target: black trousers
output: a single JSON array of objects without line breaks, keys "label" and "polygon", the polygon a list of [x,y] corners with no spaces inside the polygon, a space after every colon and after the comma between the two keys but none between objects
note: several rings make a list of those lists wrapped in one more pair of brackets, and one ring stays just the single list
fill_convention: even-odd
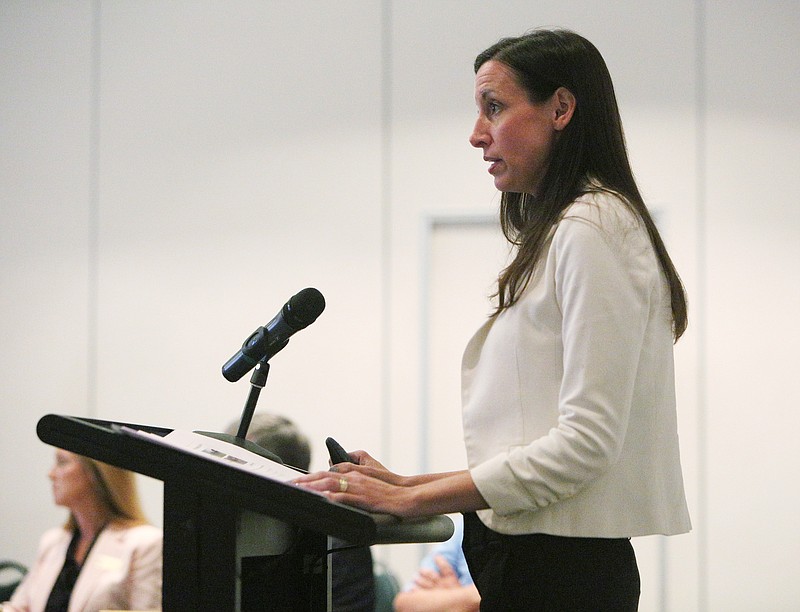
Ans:
[{"label": "black trousers", "polygon": [[500,534],[487,528],[474,513],[465,513],[463,548],[472,577],[481,595],[481,610],[495,612],[517,611],[576,612],[631,612],[637,610],[640,592],[640,579],[634,551],[629,539],[583,538],[563,537],[540,534],[512,536]]}]

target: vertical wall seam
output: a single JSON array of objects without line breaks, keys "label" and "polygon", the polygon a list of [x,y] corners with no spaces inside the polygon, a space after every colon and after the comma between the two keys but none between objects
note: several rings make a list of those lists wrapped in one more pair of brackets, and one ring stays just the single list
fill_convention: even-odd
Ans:
[{"label": "vertical wall seam", "polygon": [[696,237],[697,285],[694,299],[697,335],[697,394],[698,480],[696,525],[698,562],[698,612],[705,612],[708,607],[708,465],[707,346],[707,236],[707,90],[708,86],[707,63],[707,24],[705,0],[696,0],[696,69],[697,73],[696,102],[696,188],[697,196],[696,219],[697,233]]},{"label": "vertical wall seam", "polygon": [[99,286],[99,189],[100,103],[101,25],[101,9],[100,0],[94,0],[92,4],[90,56],[90,90],[89,187],[87,242],[87,400],[87,410],[89,417],[98,418],[98,318]]},{"label": "vertical wall seam", "polygon": [[391,176],[392,154],[392,88],[393,84],[392,61],[392,11],[391,0],[383,0],[381,8],[381,171],[381,205],[380,235],[381,243],[381,277],[380,281],[381,303],[381,413],[380,433],[382,453],[387,464],[391,464],[391,318],[392,280],[391,269],[392,245],[391,224],[392,186]]},{"label": "vertical wall seam", "polygon": [[668,612],[669,608],[669,573],[668,569],[669,561],[669,555],[667,539],[665,536],[659,536],[658,543],[658,561],[660,588],[659,593],[659,610],[662,612]]},{"label": "vertical wall seam", "polygon": [[431,289],[432,252],[435,227],[435,218],[431,216],[423,216],[421,221],[419,287],[419,348],[418,429],[419,452],[418,459],[420,473],[428,473],[430,469],[430,435],[429,430],[431,409],[430,404],[430,389],[431,349],[430,345]]}]

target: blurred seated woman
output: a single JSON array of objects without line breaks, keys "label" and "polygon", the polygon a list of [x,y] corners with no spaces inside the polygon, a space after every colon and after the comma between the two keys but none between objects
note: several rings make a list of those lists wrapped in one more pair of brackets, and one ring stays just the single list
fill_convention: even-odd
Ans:
[{"label": "blurred seated woman", "polygon": [[55,504],[68,508],[70,515],[65,525],[47,531],[41,538],[36,561],[9,601],[2,606],[2,612],[90,612],[109,609],[144,610],[160,609],[162,572],[162,530],[147,523],[141,508],[134,473],[56,448],[54,466],[49,472]]}]

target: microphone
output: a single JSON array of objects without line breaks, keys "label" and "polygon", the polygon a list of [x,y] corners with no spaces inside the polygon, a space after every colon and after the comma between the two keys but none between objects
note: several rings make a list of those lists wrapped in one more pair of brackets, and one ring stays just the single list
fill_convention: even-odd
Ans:
[{"label": "microphone", "polygon": [[267,361],[287,345],[290,337],[295,333],[313,323],[325,308],[325,298],[316,288],[306,288],[291,297],[276,316],[265,326],[260,327],[247,338],[239,351],[222,366],[222,374],[229,382],[236,382],[261,361]]}]

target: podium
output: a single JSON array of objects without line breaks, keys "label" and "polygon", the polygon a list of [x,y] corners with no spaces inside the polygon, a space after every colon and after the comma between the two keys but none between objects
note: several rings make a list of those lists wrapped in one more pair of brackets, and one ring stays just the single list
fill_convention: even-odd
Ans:
[{"label": "podium", "polygon": [[373,514],[328,500],[323,496],[283,482],[258,475],[142,437],[124,434],[125,427],[165,437],[171,429],[60,415],[47,414],[37,423],[37,434],[42,442],[163,481],[164,488],[163,528],[164,532],[162,607],[168,611],[230,610],[321,611],[330,609],[328,546],[329,536],[357,545],[444,541],[453,534],[452,520],[444,516],[406,522],[390,515]]}]

